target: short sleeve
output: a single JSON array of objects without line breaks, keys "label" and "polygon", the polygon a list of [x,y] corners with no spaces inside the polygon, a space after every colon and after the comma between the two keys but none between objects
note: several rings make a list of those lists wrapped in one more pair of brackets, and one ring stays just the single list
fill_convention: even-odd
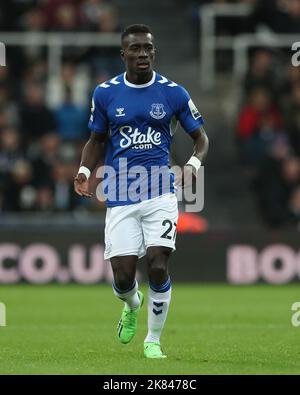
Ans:
[{"label": "short sleeve", "polygon": [[184,88],[180,87],[180,91],[178,93],[178,105],[177,118],[184,129],[187,133],[191,133],[204,124],[204,120],[203,120],[202,116],[193,102],[189,94]]},{"label": "short sleeve", "polygon": [[103,103],[103,99],[100,96],[100,88],[97,87],[94,92],[92,100],[92,104],[91,113],[88,125],[89,129],[97,133],[105,133],[108,131],[109,127],[108,120],[105,111]]}]

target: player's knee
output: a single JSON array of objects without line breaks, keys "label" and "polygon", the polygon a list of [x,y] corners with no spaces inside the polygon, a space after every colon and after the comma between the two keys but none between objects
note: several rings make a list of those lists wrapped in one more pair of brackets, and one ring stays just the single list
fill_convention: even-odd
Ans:
[{"label": "player's knee", "polygon": [[154,283],[158,285],[163,283],[168,277],[168,273],[167,262],[163,259],[160,257],[153,257],[152,259],[148,260],[148,268],[149,280]]},{"label": "player's knee", "polygon": [[136,279],[129,274],[127,273],[119,273],[114,276],[114,281],[117,288],[121,290],[128,290],[132,285],[135,280]]},{"label": "player's knee", "polygon": [[111,259],[111,263],[112,269],[113,270],[114,282],[117,288],[123,291],[128,289],[131,288],[135,280],[135,275],[136,269],[135,262],[131,262],[133,261],[127,259],[127,257],[122,257],[122,259],[116,258]]}]

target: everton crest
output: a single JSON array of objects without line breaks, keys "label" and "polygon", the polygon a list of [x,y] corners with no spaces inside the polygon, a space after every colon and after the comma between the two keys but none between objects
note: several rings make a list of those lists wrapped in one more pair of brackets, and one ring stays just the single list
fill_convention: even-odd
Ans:
[{"label": "everton crest", "polygon": [[162,119],[166,114],[166,112],[164,110],[164,106],[163,104],[155,103],[151,105],[151,109],[150,114],[153,118],[158,119]]}]

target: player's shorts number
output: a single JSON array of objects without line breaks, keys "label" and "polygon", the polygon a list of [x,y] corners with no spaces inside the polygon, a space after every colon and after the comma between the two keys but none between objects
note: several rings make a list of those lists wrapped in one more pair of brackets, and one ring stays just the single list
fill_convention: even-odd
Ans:
[{"label": "player's shorts number", "polygon": [[[172,220],[165,219],[162,223],[163,226],[168,228],[166,230],[160,237],[163,238],[170,240],[172,239],[174,240],[176,236],[176,229],[177,223],[170,221]],[[173,238],[170,234],[173,230],[174,227],[174,231]]]}]

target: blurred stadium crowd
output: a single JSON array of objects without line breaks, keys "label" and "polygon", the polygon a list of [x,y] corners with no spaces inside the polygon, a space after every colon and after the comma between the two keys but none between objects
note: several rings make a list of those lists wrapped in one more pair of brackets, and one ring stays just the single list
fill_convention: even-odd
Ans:
[{"label": "blurred stadium crowd", "polygon": [[[123,71],[117,48],[97,49],[92,47],[84,48],[68,47],[64,49],[61,75],[47,79],[47,50],[42,47],[16,47],[8,47],[9,67],[0,67],[0,212],[41,210],[47,213],[74,210],[92,210],[104,207],[96,199],[90,200],[83,199],[73,193],[73,179],[78,167],[81,151],[89,133],[87,128],[90,106],[89,100],[94,86]],[[249,69],[244,81],[240,110],[237,115],[236,138],[240,162],[257,203],[258,208],[265,224],[274,227],[300,223],[300,67],[291,66],[290,54],[278,49],[257,48],[252,52]],[[43,32],[119,32],[122,28],[116,5],[112,0],[11,0],[0,3],[0,31]],[[188,0],[190,20],[195,27],[195,36],[198,41],[200,32],[199,7],[211,3],[243,3],[253,5],[253,12],[245,18],[220,18],[217,26],[217,35],[234,35],[247,32],[254,32],[262,26],[272,32],[281,33],[300,33],[300,0],[210,0]],[[180,0],[174,0],[174,4],[179,6]]]},{"label": "blurred stadium crowd", "polygon": [[300,67],[294,67],[290,62],[282,64],[277,61],[276,54],[263,48],[254,52],[248,73],[245,79],[243,104],[238,117],[237,133],[240,161],[245,170],[245,174],[249,181],[256,199],[261,215],[265,222],[272,227],[282,226],[299,222],[300,218]]},{"label": "blurred stadium crowd", "polygon": [[263,24],[268,27],[274,32],[279,33],[299,33],[300,27],[300,5],[299,0],[190,0],[192,10],[195,19],[198,19],[200,7],[206,4],[242,4],[251,6],[253,10],[249,16],[237,18],[220,16],[217,26],[217,35],[228,34],[232,34],[233,35],[245,32],[254,32],[258,25]]},{"label": "blurred stadium crowd", "polygon": [[[95,85],[122,71],[118,50],[109,48],[105,49],[68,47],[64,49],[61,75],[48,80],[47,75],[47,53],[44,47],[9,47],[7,51],[8,67],[0,67],[0,211],[28,211],[41,210],[48,212],[81,209],[93,209],[99,205],[96,199],[89,201],[82,199],[73,192],[73,179],[78,169],[82,147],[89,134],[87,126],[90,108],[90,98]],[[93,32],[118,32],[120,28],[117,10],[109,1],[99,0],[72,0],[26,1],[11,0],[0,3],[0,31],[41,32],[45,31],[60,32],[88,31]]]},{"label": "blurred stadium crowd", "polygon": [[[271,228],[295,226],[299,226],[300,220],[300,67],[292,66],[290,49],[257,47],[250,51],[250,56],[249,68],[242,87],[242,98],[237,118],[236,137],[239,160],[254,197],[256,205],[263,223]],[[252,11],[249,15],[238,18],[223,17],[217,18],[216,31],[217,35],[233,35],[258,32],[285,34],[300,34],[300,0],[226,0],[200,1],[195,0],[195,16],[198,5],[209,4],[243,3],[252,6]],[[224,58],[220,61],[224,65]]]},{"label": "blurred stadium crowd", "polygon": [[[256,201],[257,206],[264,223],[273,228],[299,225],[300,219],[300,68],[292,65],[290,48],[286,50],[278,48],[271,49],[263,48],[258,48],[252,53],[248,72],[245,77],[243,89],[243,103],[238,116],[237,133],[240,161],[244,168]],[[282,0],[272,1],[254,2],[256,6],[250,19],[257,24],[261,24],[271,32],[291,34],[300,33],[300,0]]]}]

